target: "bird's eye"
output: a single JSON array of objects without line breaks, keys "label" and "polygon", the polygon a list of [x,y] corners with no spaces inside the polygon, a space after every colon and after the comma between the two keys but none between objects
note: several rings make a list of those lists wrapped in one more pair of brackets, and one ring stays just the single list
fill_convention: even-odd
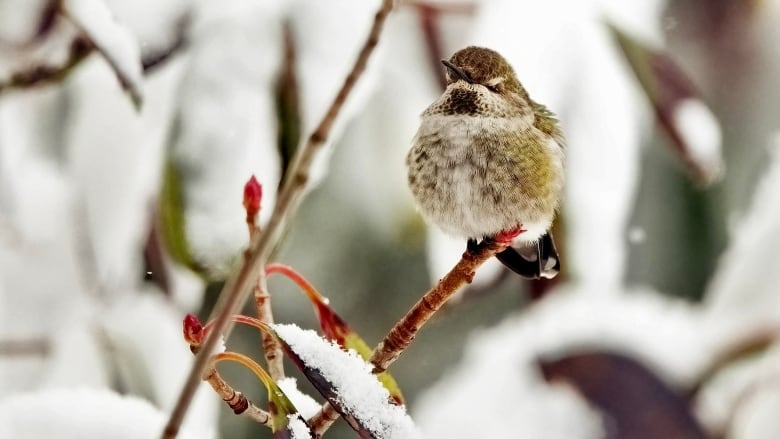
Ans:
[{"label": "bird's eye", "polygon": [[503,88],[503,78],[499,77],[496,77],[483,82],[484,86],[492,92],[496,93],[500,93]]}]

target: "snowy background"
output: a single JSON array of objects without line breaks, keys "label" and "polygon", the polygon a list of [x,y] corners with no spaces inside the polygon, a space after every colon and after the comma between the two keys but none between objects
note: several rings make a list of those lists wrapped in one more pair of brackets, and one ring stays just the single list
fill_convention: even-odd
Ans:
[{"label": "snowy background", "polygon": [[[490,262],[480,270],[474,284],[442,311],[391,369],[408,399],[411,418],[429,438],[514,437],[572,438],[679,437],[775,438],[780,436],[780,167],[780,1],[623,0],[399,0],[376,50],[315,166],[315,182],[275,258],[304,273],[372,346],[430,285],[458,259],[465,246],[425,227],[410,200],[403,161],[423,109],[441,93],[441,59],[471,43],[493,48],[509,59],[531,96],[558,114],[567,138],[567,192],[556,231],[565,271],[554,283],[527,283]],[[244,184],[253,173],[264,186],[262,221],[266,221],[290,153],[317,124],[351,66],[379,4],[377,0],[136,0],[0,0],[0,437],[156,437],[175,402],[193,358],[181,336],[181,319],[189,311],[207,317],[223,279],[248,241],[241,198]],[[204,384],[187,417],[182,438],[271,437],[268,429],[233,415]],[[289,282],[273,278],[270,284],[276,321],[317,328],[311,307]],[[255,401],[264,401],[263,385],[243,370],[226,368],[226,378]],[[261,360],[257,334],[240,330],[227,342],[230,349]],[[342,421],[326,437],[355,437]]]}]

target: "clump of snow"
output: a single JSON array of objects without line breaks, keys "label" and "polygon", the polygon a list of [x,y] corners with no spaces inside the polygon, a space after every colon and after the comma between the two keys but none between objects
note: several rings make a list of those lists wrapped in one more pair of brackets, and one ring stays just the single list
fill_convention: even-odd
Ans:
[{"label": "clump of snow", "polygon": [[723,163],[721,152],[722,135],[720,125],[708,107],[699,99],[687,98],[678,103],[673,113],[673,122],[683,139],[684,144],[688,147],[687,152],[693,160],[705,173],[706,181],[713,181],[721,175],[723,168]]},{"label": "clump of snow", "polygon": [[[0,437],[11,438],[41,439],[54,437],[61,438],[103,438],[124,439],[144,439],[159,437],[168,416],[145,400],[132,396],[122,396],[112,391],[87,389],[58,389],[25,394],[12,395],[0,400]],[[184,439],[207,439],[216,437],[213,427],[190,429],[185,426],[178,436]]]},{"label": "clump of snow", "polygon": [[310,418],[320,410],[321,406],[319,403],[310,396],[300,391],[297,386],[297,380],[292,377],[285,377],[276,383],[291,401],[303,418]]},{"label": "clump of snow", "polygon": [[[706,366],[712,347],[707,325],[703,327],[700,312],[684,303],[666,299],[652,291],[608,292],[599,294],[584,287],[565,287],[558,289],[526,312],[511,317],[496,327],[476,334],[468,343],[462,362],[424,393],[416,403],[415,416],[422,430],[430,437],[466,438],[470,437],[597,438],[604,437],[600,416],[570,387],[545,383],[537,365],[538,358],[553,358],[587,349],[611,350],[624,353],[638,359],[672,383],[688,382]],[[469,407],[469,417],[452,416],[464,408]]]},{"label": "clump of snow", "polygon": [[0,49],[0,53],[11,43],[23,44],[34,39],[37,26],[40,21],[41,17],[49,5],[49,0],[4,0],[0,2],[0,39],[3,43]]},{"label": "clump of snow", "polygon": [[139,44],[128,29],[116,22],[105,2],[101,0],[65,0],[63,7],[75,24],[85,32],[114,69],[123,87],[129,91],[136,106],[140,106],[142,98],[142,85],[143,79]]},{"label": "clump of snow", "polygon": [[288,415],[288,427],[291,432],[291,439],[311,439],[311,433],[309,428],[305,422],[297,415],[293,414]]},{"label": "clump of snow", "polygon": [[736,221],[737,225],[732,232],[730,244],[719,260],[718,267],[708,289],[707,302],[715,318],[725,315],[739,316],[745,324],[754,325],[777,321],[780,317],[780,304],[777,293],[777,286],[780,282],[780,271],[770,268],[780,266],[780,254],[777,250],[780,246],[780,193],[777,189],[780,185],[780,137],[775,142],[775,148],[770,150],[770,165],[754,193],[751,207],[741,220]]},{"label": "clump of snow", "polygon": [[[193,24],[185,74],[180,83],[180,97],[175,117],[177,121],[176,134],[172,140],[171,161],[181,175],[187,241],[196,261],[211,270],[213,275],[226,275],[234,259],[249,241],[245,220],[245,211],[241,203],[244,185],[253,173],[264,188],[276,188],[279,183],[281,166],[277,145],[277,130],[274,86],[281,61],[282,36],[279,6],[271,2],[249,2],[232,0],[221,2],[200,2]],[[277,192],[269,189],[264,196],[260,217],[261,223],[270,218]]]},{"label": "clump of snow", "polygon": [[193,2],[189,0],[135,0],[131,2],[120,0],[106,0],[108,6],[118,19],[131,30],[140,44],[142,52],[147,53],[167,49],[173,45],[183,18],[193,10]]},{"label": "clump of snow", "polygon": [[278,324],[273,326],[278,335],[300,358],[306,366],[317,371],[331,383],[336,392],[339,405],[349,414],[359,421],[362,426],[371,432],[374,437],[382,439],[398,438],[409,439],[419,437],[419,433],[404,408],[390,403],[390,396],[388,391],[371,372],[373,368],[353,351],[345,352],[335,343],[325,340],[312,330],[304,330],[295,325],[287,324]]}]

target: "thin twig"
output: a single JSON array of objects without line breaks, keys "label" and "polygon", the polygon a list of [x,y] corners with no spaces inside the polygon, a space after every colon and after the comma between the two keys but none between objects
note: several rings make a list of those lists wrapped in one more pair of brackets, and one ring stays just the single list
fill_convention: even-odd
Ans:
[{"label": "thin twig", "polygon": [[[382,342],[375,348],[370,361],[374,366],[373,374],[380,373],[385,371],[401,354],[412,342],[421,328],[450,297],[464,285],[471,282],[478,267],[497,253],[505,249],[507,244],[491,240],[485,240],[474,249],[464,252],[459,262],[404,315],[387,334]],[[334,421],[335,409],[327,403],[309,421],[312,431],[320,437]]]},{"label": "thin twig", "polygon": [[82,37],[78,37],[73,40],[70,46],[68,57],[64,64],[60,66],[37,65],[25,70],[13,73],[7,82],[0,82],[0,94],[7,89],[24,88],[29,88],[61,81],[95,49],[90,41]]},{"label": "thin twig", "polygon": [[[279,340],[270,333],[261,331],[263,349],[269,373],[274,380],[279,380],[285,378],[285,373],[283,363],[283,351]],[[259,320],[270,325],[274,323],[271,307],[270,297],[267,286],[267,278],[264,272],[264,267],[261,267],[254,290],[254,297],[256,312]]]},{"label": "thin twig", "polygon": [[303,194],[309,178],[309,170],[314,157],[326,140],[334,121],[351,91],[365,68],[369,58],[377,44],[385,21],[393,6],[393,0],[384,0],[376,15],[370,33],[359,54],[353,67],[327,112],[318,126],[309,138],[305,146],[296,152],[297,159],[292,162],[292,167],[283,186],[271,217],[263,234],[253,241],[249,251],[250,256],[226,283],[220,295],[220,310],[215,318],[214,329],[205,340],[202,350],[196,359],[169,420],[162,434],[163,439],[175,438],[189,406],[209,357],[208,353],[212,351],[218,340],[223,334],[227,337],[229,319],[246,300],[251,282],[266,262],[269,254],[279,239],[285,224],[296,209]]},{"label": "thin twig", "polygon": [[[275,381],[285,377],[283,362],[283,354],[282,347],[278,339],[271,334],[264,331],[260,331],[263,351],[265,356],[269,374]],[[267,285],[267,277],[265,273],[265,267],[262,265],[257,275],[257,280],[253,288],[253,296],[257,318],[261,321],[270,325],[274,323],[274,320],[271,305],[271,299]],[[260,234],[260,228],[253,223],[248,223],[251,238]]]},{"label": "thin twig", "polygon": [[374,366],[374,373],[384,372],[400,355],[411,343],[420,329],[447,300],[462,286],[471,282],[477,268],[497,253],[505,249],[507,244],[485,239],[476,249],[465,251],[459,262],[404,315],[395,325],[375,349],[370,361]]},{"label": "thin twig", "polygon": [[233,410],[235,414],[245,416],[259,423],[271,427],[271,417],[269,412],[261,409],[246,398],[246,396],[232,388],[220,375],[214,366],[215,365],[211,365],[204,375],[203,380],[208,382],[215,391],[226,404]]},{"label": "thin twig", "polygon": [[320,438],[330,427],[335,421],[339,419],[340,415],[336,410],[329,402],[325,402],[319,411],[313,416],[307,422],[315,438]]}]

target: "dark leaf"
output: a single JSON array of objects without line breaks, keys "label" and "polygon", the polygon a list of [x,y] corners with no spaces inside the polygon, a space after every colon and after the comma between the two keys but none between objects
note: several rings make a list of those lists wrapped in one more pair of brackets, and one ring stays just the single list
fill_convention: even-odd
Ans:
[{"label": "dark leaf", "polygon": [[653,372],[633,359],[619,354],[603,352],[589,352],[549,361],[543,359],[540,363],[541,370],[547,382],[565,382],[573,386],[591,404],[601,411],[604,416],[604,424],[607,439],[654,439],[663,438],[686,439],[704,439],[709,438],[692,413],[689,401],[679,392],[668,385]]}]

